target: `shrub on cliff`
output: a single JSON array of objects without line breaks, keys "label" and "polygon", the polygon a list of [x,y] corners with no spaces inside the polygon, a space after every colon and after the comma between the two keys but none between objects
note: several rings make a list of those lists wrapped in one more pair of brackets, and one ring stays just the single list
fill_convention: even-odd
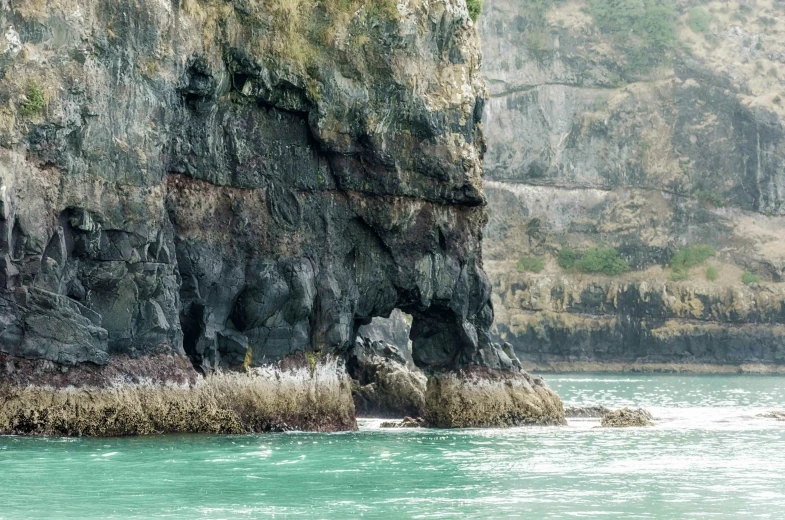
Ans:
[{"label": "shrub on cliff", "polygon": [[638,73],[649,69],[663,60],[676,41],[676,11],[671,3],[658,0],[589,0],[589,11],[600,30],[613,36],[616,46],[626,53],[629,72]]},{"label": "shrub on cliff", "polygon": [[572,249],[568,247],[564,247],[559,251],[557,261],[558,265],[562,268],[566,270],[572,270],[580,257],[580,255]]},{"label": "shrub on cliff", "polygon": [[539,258],[531,256],[525,256],[520,258],[518,262],[517,267],[518,272],[532,272],[537,273],[541,272],[544,268],[544,262]]},{"label": "shrub on cliff", "polygon": [[23,102],[20,107],[20,114],[24,117],[31,118],[43,113],[45,106],[45,100],[43,92],[40,86],[37,83],[33,83],[28,86],[26,93],[26,101]]},{"label": "shrub on cliff", "polygon": [[708,266],[706,272],[706,279],[710,281],[715,281],[719,276],[717,269],[713,266]]},{"label": "shrub on cliff", "polygon": [[602,273],[611,276],[619,275],[629,270],[629,266],[627,262],[619,256],[617,251],[612,248],[590,248],[581,258],[575,262],[575,267],[580,271],[586,273]]},{"label": "shrub on cliff", "polygon": [[746,285],[749,285],[753,283],[758,283],[760,282],[760,278],[758,275],[754,274],[749,271],[745,271],[742,276],[742,283]]},{"label": "shrub on cliff", "polygon": [[473,21],[477,20],[482,12],[483,0],[467,0],[467,6],[470,16]]},{"label": "shrub on cliff", "polygon": [[678,270],[672,270],[670,274],[670,279],[673,281],[682,281],[687,279],[688,277],[688,272],[685,270],[680,270],[676,269]]},{"label": "shrub on cliff", "polygon": [[712,18],[710,14],[700,7],[696,6],[689,11],[687,19],[687,23],[693,31],[703,33],[708,31]]},{"label": "shrub on cliff", "polygon": [[714,256],[716,253],[715,249],[709,245],[701,244],[699,245],[689,246],[678,250],[669,260],[669,264],[672,270],[670,278],[674,281],[679,281],[687,278],[689,269],[704,262],[710,257]]},{"label": "shrub on cliff", "polygon": [[694,196],[703,204],[714,207],[719,208],[723,207],[725,205],[725,201],[716,193],[711,191],[697,190],[694,192]]}]

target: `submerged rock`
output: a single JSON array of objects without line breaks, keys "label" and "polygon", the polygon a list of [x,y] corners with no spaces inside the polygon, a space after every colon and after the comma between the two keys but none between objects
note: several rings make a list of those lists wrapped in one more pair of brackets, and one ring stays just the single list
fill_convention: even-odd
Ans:
[{"label": "submerged rock", "polygon": [[402,421],[398,422],[382,422],[380,426],[382,428],[415,428],[422,427],[426,424],[423,418],[414,418],[406,416]]},{"label": "submerged rock", "polygon": [[569,407],[565,408],[565,416],[568,418],[601,418],[613,411],[605,406],[590,406],[588,407]]},{"label": "submerged rock", "polygon": [[649,412],[643,409],[631,409],[626,407],[608,413],[603,416],[601,422],[602,427],[616,428],[623,427],[641,427],[654,426],[653,417]]},{"label": "submerged rock", "polygon": [[760,414],[756,416],[764,418],[774,419],[778,421],[785,421],[785,411],[772,411]]}]

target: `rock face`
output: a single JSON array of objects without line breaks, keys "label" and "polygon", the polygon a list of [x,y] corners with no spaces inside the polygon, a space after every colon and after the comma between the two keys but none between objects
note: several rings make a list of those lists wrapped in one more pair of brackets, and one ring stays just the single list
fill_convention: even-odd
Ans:
[{"label": "rock face", "polygon": [[[549,1],[532,3],[500,0],[486,5],[480,29],[491,100],[485,104],[484,129],[488,145],[485,186],[490,209],[484,244],[485,266],[494,287],[495,335],[513,344],[524,364],[542,369],[679,369],[763,371],[785,371],[785,248],[784,103],[785,54],[782,3],[768,0],[749,2],[675,2],[673,12],[659,20],[675,32],[658,34],[662,52],[636,53],[636,36],[617,36],[595,8],[609,2]],[[615,277],[563,269],[556,260],[567,246],[579,254],[594,247],[614,248],[631,269]],[[678,250],[703,243],[717,250],[709,260],[675,275],[668,264]],[[542,271],[516,272],[520,257],[535,257],[544,263]]]},{"label": "rock face", "polygon": [[149,380],[149,364],[182,382],[200,373],[265,366],[304,352],[313,366],[319,356],[340,355],[354,345],[358,328],[398,307],[412,316],[413,361],[434,372],[479,365],[502,369],[488,330],[493,319],[489,282],[482,269],[481,231],[486,219],[481,183],[484,142],[479,123],[485,101],[476,35],[464,1],[346,2],[180,0],[173,2],[60,2],[8,1],[0,13],[0,180],[0,353],[6,369],[0,382],[105,386]]}]

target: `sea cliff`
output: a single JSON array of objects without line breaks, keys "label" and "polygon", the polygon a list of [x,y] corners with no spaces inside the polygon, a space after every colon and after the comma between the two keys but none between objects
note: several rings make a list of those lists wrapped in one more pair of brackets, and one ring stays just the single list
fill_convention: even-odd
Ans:
[{"label": "sea cliff", "polygon": [[[463,0],[393,2],[273,0],[87,1],[4,1],[0,13],[0,283],[0,383],[3,387],[2,432],[106,435],[176,431],[256,431],[286,428],[331,430],[355,427],[351,385],[343,361],[361,326],[398,308],[412,316],[412,359],[431,379],[491,373],[483,392],[505,392],[507,379],[524,381],[519,386],[559,422],[562,406],[555,394],[511,364],[489,334],[493,316],[490,283],[483,270],[481,237],[487,218],[482,187],[484,140],[480,121],[486,98],[476,29]],[[505,424],[530,421],[533,414],[506,400]],[[450,395],[441,395],[439,384],[428,391],[425,407],[452,406]]]}]

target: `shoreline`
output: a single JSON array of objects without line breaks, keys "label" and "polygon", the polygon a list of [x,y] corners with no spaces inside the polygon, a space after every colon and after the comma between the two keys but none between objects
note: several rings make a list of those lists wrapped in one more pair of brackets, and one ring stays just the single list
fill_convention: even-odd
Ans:
[{"label": "shoreline", "polygon": [[561,362],[539,363],[521,360],[524,370],[531,373],[660,373],[683,374],[711,374],[768,375],[785,375],[785,365],[746,364],[738,365],[727,365],[700,363],[651,363],[629,362]]}]

